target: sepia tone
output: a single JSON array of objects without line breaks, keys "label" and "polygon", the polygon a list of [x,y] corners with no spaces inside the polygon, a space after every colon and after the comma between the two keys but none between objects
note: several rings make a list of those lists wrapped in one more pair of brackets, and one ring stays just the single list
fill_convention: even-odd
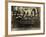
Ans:
[{"label": "sepia tone", "polygon": [[40,29],[40,7],[30,7],[18,6],[11,6],[12,16],[11,14],[12,18],[12,22],[11,20],[12,26],[12,30],[27,30],[36,29]]}]

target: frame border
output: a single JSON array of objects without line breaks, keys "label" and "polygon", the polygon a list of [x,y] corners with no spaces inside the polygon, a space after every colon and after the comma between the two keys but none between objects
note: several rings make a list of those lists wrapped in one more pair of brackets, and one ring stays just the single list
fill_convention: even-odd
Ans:
[{"label": "frame border", "polygon": [[5,0],[5,37],[8,37],[8,0]]},{"label": "frame border", "polygon": [[[43,2],[30,2],[18,1],[11,1],[5,0],[5,37],[14,36],[20,36],[31,35],[40,35],[43,34],[41,35],[45,34],[45,3]],[[44,8],[44,16],[43,14],[44,18],[43,16],[44,23],[43,21],[44,24],[43,29],[44,27],[43,33],[39,33],[33,34],[24,34],[12,35],[8,35],[8,4],[9,2],[14,3],[14,2],[21,3],[27,3],[38,4],[43,4]]]}]

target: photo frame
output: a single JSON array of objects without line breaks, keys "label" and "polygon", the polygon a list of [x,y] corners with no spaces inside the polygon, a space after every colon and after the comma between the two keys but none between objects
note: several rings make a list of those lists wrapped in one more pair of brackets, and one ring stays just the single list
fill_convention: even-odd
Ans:
[{"label": "photo frame", "polygon": [[[19,1],[13,1],[13,2],[10,2],[8,3],[8,12],[7,12],[8,13],[7,16],[8,18],[7,18],[7,26],[6,26],[6,31],[7,31],[8,35],[17,35],[18,36],[18,35],[37,35],[37,34],[44,34],[45,31],[45,28],[44,27],[45,27],[45,4],[44,3],[37,3],[37,2],[19,2]],[[19,12],[21,12],[20,14]],[[17,13],[18,10],[18,13]],[[24,19],[22,20],[22,19]],[[30,23],[30,22],[32,22]],[[23,10],[23,11],[22,11]],[[24,12],[25,12],[25,13]],[[17,14],[16,14],[17,13]],[[24,14],[23,13],[24,13]],[[17,19],[16,18],[17,18]],[[15,21],[16,20],[16,21]]]}]

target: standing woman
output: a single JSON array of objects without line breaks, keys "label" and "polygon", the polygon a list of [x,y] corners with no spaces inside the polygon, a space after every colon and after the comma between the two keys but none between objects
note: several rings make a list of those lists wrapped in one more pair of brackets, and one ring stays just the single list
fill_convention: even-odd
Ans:
[{"label": "standing woman", "polygon": [[36,9],[34,9],[36,8],[32,9],[31,14],[32,17],[36,15]]}]

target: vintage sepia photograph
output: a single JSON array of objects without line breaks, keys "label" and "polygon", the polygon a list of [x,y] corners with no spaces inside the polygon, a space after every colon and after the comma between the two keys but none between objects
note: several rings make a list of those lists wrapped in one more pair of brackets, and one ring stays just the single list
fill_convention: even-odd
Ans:
[{"label": "vintage sepia photograph", "polygon": [[12,25],[10,26],[12,26],[12,30],[29,30],[36,29],[40,29],[40,7],[30,7],[18,6],[11,6],[11,10],[12,12],[11,17],[12,15],[12,22],[11,20]]},{"label": "vintage sepia photograph", "polygon": [[12,2],[14,3],[11,2],[9,3],[8,4],[8,35],[24,35],[31,34],[31,35],[35,34],[33,35],[38,34],[44,34],[44,20],[45,22],[44,18],[45,20],[44,13],[45,15],[44,8],[44,3],[39,3],[29,2],[31,3],[27,2],[23,3],[24,2]]}]

